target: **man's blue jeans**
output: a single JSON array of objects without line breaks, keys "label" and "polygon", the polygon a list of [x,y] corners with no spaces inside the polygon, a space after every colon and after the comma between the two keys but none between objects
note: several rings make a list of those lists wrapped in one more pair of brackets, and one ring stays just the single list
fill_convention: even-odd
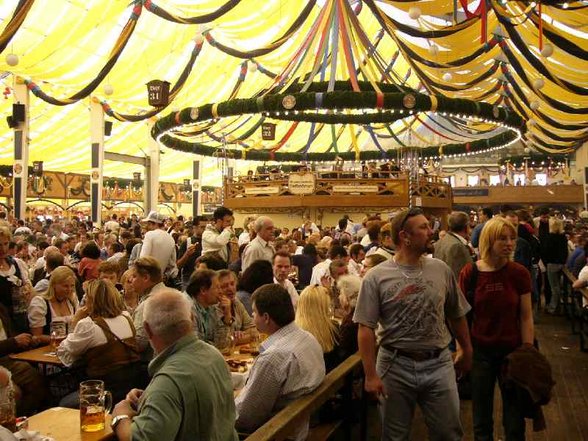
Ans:
[{"label": "man's blue jeans", "polygon": [[[493,430],[493,408],[495,384],[500,375],[505,358],[510,351],[501,351],[493,349],[474,347],[474,353],[473,366],[471,374],[474,433],[474,440],[479,441],[494,441]],[[503,409],[502,419],[506,441],[525,441],[525,421],[519,404],[514,391],[505,390],[499,380]]]},{"label": "man's blue jeans", "polygon": [[382,422],[382,440],[399,441],[409,440],[412,421],[416,404],[420,405],[429,433],[429,440],[434,441],[458,441],[462,439],[463,431],[460,419],[459,399],[453,364],[450,351],[446,348],[438,358],[424,361],[416,361],[403,356],[398,356],[396,352],[380,347],[377,362],[377,371],[385,386],[387,398],[382,400],[380,407]]}]

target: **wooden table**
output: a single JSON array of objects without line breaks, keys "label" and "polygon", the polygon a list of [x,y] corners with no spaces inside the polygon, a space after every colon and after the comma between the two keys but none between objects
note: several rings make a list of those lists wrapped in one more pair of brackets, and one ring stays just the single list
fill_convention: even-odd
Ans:
[{"label": "wooden table", "polygon": [[10,356],[11,359],[16,360],[45,365],[50,365],[62,367],[64,366],[60,359],[55,355],[50,355],[52,352],[51,346],[47,345],[30,350],[18,353],[12,354]]},{"label": "wooden table", "polygon": [[112,416],[107,414],[106,419],[105,429],[97,432],[81,432],[79,410],[57,407],[46,410],[28,418],[28,430],[33,431],[39,431],[41,435],[52,437],[56,441],[99,441],[114,440],[117,438],[110,427]]}]

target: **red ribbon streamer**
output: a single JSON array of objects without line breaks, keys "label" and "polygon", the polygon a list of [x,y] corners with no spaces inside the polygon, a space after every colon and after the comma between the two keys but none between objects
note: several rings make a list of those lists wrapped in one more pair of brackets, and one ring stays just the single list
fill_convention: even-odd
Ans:
[{"label": "red ribbon streamer", "polygon": [[481,41],[483,44],[487,43],[487,9],[486,0],[481,0]]},{"label": "red ribbon streamer", "polygon": [[383,108],[384,104],[384,96],[382,92],[376,92],[376,108],[380,109]]},{"label": "red ribbon streamer", "polygon": [[287,132],[277,145],[275,148],[271,149],[272,152],[275,152],[285,145],[285,144],[291,136],[296,129],[299,123],[300,122],[294,122]]},{"label": "red ribbon streamer", "polygon": [[481,14],[482,6],[483,1],[481,1],[476,10],[472,12],[469,11],[468,6],[468,0],[460,0],[460,3],[466,15],[467,20],[468,19],[472,18]]}]

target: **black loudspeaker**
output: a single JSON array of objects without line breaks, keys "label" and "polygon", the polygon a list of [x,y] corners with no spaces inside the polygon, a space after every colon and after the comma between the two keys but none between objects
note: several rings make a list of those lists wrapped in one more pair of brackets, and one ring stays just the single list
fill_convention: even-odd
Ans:
[{"label": "black loudspeaker", "polygon": [[23,104],[13,104],[13,112],[12,116],[13,120],[17,123],[26,121],[25,120],[25,105]]},{"label": "black loudspeaker", "polygon": [[113,123],[114,122],[109,121],[105,121],[104,126],[104,132],[105,136],[110,136],[112,131]]},{"label": "black loudspeaker", "polygon": [[584,171],[585,173],[585,179],[584,181],[587,185],[588,183],[588,167],[585,167]]},{"label": "black loudspeaker", "polygon": [[13,128],[17,127],[18,124],[15,122],[12,116],[7,116],[9,117],[6,117],[8,127],[12,129]]}]

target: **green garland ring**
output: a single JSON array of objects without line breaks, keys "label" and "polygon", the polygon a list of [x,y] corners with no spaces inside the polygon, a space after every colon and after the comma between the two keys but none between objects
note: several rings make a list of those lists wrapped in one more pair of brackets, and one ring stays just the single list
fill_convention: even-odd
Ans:
[{"label": "green garland ring", "polygon": [[388,84],[377,84],[382,93],[376,93],[370,82],[359,82],[360,91],[353,91],[349,82],[336,82],[334,91],[328,92],[328,82],[316,82],[304,92],[300,92],[300,85],[292,86],[283,93],[266,95],[248,99],[236,99],[214,104],[206,104],[196,108],[187,108],[161,118],[152,128],[152,136],[166,146],[180,151],[207,156],[227,155],[236,159],[289,162],[312,161],[333,161],[337,156],[347,160],[375,160],[395,158],[397,150],[326,153],[283,152],[268,150],[226,149],[202,143],[187,141],[167,134],[179,127],[229,117],[251,114],[261,114],[274,119],[286,121],[315,122],[330,124],[351,124],[365,125],[373,123],[390,123],[415,113],[426,112],[436,112],[458,117],[479,119],[505,127],[509,130],[489,138],[465,143],[448,144],[437,146],[418,147],[420,153],[426,157],[452,156],[479,153],[498,149],[519,139],[522,131],[526,129],[523,119],[517,114],[504,107],[499,107],[483,102],[422,94],[410,89],[400,90],[397,86]]}]

